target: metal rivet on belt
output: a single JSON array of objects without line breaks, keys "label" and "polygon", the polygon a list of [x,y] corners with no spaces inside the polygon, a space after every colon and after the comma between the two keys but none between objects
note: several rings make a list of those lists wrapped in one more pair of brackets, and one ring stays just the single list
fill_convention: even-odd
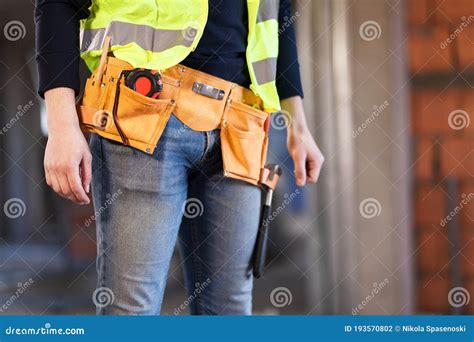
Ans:
[{"label": "metal rivet on belt", "polygon": [[101,83],[101,87],[105,87],[106,84],[105,83]]},{"label": "metal rivet on belt", "polygon": [[151,149],[150,148],[146,148],[146,152],[150,153],[151,151]]}]

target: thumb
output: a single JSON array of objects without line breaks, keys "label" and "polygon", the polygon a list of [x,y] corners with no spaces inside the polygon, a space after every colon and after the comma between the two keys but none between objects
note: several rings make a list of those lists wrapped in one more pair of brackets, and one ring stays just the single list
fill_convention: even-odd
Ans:
[{"label": "thumb", "polygon": [[293,159],[295,168],[295,172],[296,184],[299,186],[304,186],[306,182],[306,154],[304,153],[297,152],[293,155]]}]

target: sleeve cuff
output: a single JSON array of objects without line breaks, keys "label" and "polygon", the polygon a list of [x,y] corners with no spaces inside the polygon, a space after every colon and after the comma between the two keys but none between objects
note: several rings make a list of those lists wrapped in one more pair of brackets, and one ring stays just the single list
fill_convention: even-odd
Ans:
[{"label": "sleeve cuff", "polygon": [[38,66],[39,78],[39,86],[38,93],[40,97],[44,98],[45,91],[55,88],[62,87],[72,88],[77,97],[80,91],[79,68],[79,55],[72,53],[52,53],[50,54],[39,54],[36,58]]},{"label": "sleeve cuff", "polygon": [[299,63],[294,62],[283,72],[279,72],[277,77],[276,84],[280,100],[291,97],[295,96],[299,96],[304,97],[301,81],[299,67]]}]

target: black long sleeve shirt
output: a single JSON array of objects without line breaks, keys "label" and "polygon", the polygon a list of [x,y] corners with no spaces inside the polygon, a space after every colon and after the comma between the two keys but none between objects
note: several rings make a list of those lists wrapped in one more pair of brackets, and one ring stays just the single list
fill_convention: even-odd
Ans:
[{"label": "black long sleeve shirt", "polygon": [[[88,17],[91,0],[38,0],[35,13],[37,61],[39,73],[39,94],[43,97],[46,90],[58,87],[68,87],[74,89],[77,95],[80,87],[79,74],[79,20]],[[208,20],[202,37],[197,47],[181,64],[191,67],[246,87],[250,86],[250,78],[247,67],[245,51],[248,33],[248,18],[246,2],[231,0],[209,0],[209,11]],[[280,30],[279,35],[279,54],[277,62],[277,74],[276,83],[279,95],[281,99],[299,95],[303,96],[293,25],[288,25],[288,20],[292,17],[291,0],[280,0],[279,23]]]}]

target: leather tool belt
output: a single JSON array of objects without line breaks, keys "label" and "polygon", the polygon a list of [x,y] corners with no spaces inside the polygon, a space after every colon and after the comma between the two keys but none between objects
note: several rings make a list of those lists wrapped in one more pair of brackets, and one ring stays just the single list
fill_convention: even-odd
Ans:
[{"label": "leather tool belt", "polygon": [[107,54],[111,38],[106,37],[99,66],[87,80],[82,99],[77,107],[82,131],[93,132],[105,138],[120,142],[149,154],[153,153],[171,114],[172,113],[193,130],[200,131],[220,130],[224,175],[256,185],[263,183],[274,186],[268,178],[269,174],[265,167],[268,142],[269,113],[262,111],[262,100],[251,91],[236,84],[184,66],[178,65],[162,71],[163,90],[159,99],[147,97],[125,86],[121,71],[134,69],[131,65]]}]

